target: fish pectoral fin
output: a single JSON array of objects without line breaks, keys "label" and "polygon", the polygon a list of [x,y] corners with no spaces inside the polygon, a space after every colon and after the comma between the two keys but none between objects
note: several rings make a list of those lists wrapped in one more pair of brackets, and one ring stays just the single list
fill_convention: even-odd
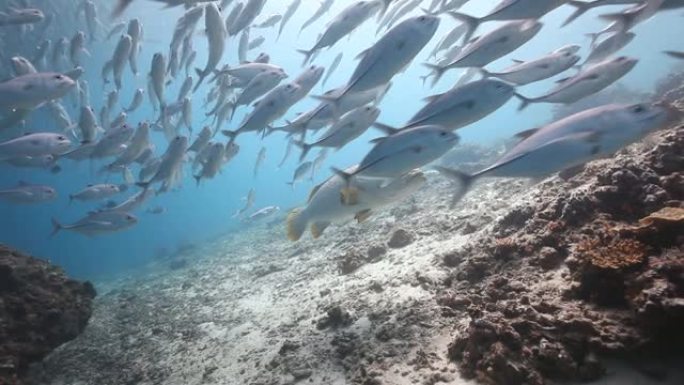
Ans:
[{"label": "fish pectoral fin", "polygon": [[372,210],[370,209],[365,209],[367,210],[363,210],[357,213],[356,214],[354,218],[356,219],[358,224],[365,222],[372,214]]},{"label": "fish pectoral fin", "polygon": [[355,187],[344,187],[340,192],[340,200],[342,205],[348,206],[352,206],[358,204],[359,189]]},{"label": "fish pectoral fin", "polygon": [[311,225],[311,229],[312,237],[315,239],[319,238],[330,224],[330,222],[316,222]]},{"label": "fish pectoral fin", "polygon": [[559,84],[564,82],[570,79],[571,79],[571,77],[567,77],[565,78],[564,78],[556,80],[556,83]]}]

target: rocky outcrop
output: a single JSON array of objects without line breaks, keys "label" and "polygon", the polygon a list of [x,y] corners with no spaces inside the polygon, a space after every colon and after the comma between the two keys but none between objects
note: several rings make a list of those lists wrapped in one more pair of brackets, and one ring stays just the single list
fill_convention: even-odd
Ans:
[{"label": "rocky outcrop", "polygon": [[684,323],[684,125],[660,133],[649,144],[631,147],[613,159],[592,163],[581,173],[564,182],[558,179],[545,182],[526,202],[499,219],[489,232],[463,248],[447,254],[443,260],[454,276],[450,287],[437,297],[445,316],[459,318],[466,314],[470,321],[460,328],[449,348],[449,356],[459,364],[464,375],[489,384],[544,384],[551,380],[595,380],[605,373],[601,357],[638,358],[642,362],[684,352],[684,332],[681,327]]},{"label": "rocky outcrop", "polygon": [[70,279],[58,268],[45,261],[33,258],[0,245],[0,384],[21,384],[21,378],[30,363],[40,360],[57,347],[79,335],[84,329],[91,315],[92,309],[92,301],[96,294],[94,287],[88,282],[83,283]]}]

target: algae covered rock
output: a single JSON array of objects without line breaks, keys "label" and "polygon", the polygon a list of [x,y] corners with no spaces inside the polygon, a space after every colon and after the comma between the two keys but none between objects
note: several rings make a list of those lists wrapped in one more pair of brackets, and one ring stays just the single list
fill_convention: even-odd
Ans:
[{"label": "algae covered rock", "polygon": [[75,338],[85,329],[92,312],[92,300],[97,295],[92,284],[69,279],[63,271],[47,262],[20,253],[0,245],[0,384],[19,384],[29,364],[40,360],[60,345]]}]

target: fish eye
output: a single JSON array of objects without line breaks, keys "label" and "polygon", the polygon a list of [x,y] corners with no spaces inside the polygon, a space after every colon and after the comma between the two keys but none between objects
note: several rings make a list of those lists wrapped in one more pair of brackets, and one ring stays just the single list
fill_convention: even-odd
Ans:
[{"label": "fish eye", "polygon": [[419,22],[420,21],[422,22],[426,20],[426,17],[424,16],[420,16],[419,18]]},{"label": "fish eye", "polygon": [[646,111],[646,107],[642,105],[637,105],[633,107],[632,108],[632,112],[637,113],[637,114],[642,113]]},{"label": "fish eye", "polygon": [[57,139],[60,141],[66,140],[66,137],[62,136],[58,136]]},{"label": "fish eye", "polygon": [[627,60],[627,57],[621,56],[623,57],[619,57],[615,60],[619,62]]},{"label": "fish eye", "polygon": [[54,78],[58,80],[64,79],[62,78],[64,77],[60,74],[61,75],[55,75]]},{"label": "fish eye", "polygon": [[445,137],[447,136],[447,132],[443,131],[441,133],[440,131],[440,135],[441,137]]}]

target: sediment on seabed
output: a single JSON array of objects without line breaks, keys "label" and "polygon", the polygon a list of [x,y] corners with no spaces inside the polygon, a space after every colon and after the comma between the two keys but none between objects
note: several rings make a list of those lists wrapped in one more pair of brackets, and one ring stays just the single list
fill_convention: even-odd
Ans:
[{"label": "sediment on seabed", "polygon": [[[59,348],[30,373],[34,384],[274,384],[466,384],[549,384],[555,381],[582,381],[602,379],[603,383],[679,383],[684,332],[684,126],[674,126],[658,132],[611,158],[590,163],[583,171],[564,180],[554,177],[534,186],[519,180],[489,180],[481,182],[455,209],[449,209],[450,184],[436,177],[418,195],[390,210],[377,214],[362,225],[347,225],[332,229],[320,239],[289,243],[273,236],[282,233],[281,223],[259,225],[157,262],[146,276],[104,284],[90,324],[79,338]],[[476,166],[487,163],[497,154],[472,147],[451,156]]]}]

